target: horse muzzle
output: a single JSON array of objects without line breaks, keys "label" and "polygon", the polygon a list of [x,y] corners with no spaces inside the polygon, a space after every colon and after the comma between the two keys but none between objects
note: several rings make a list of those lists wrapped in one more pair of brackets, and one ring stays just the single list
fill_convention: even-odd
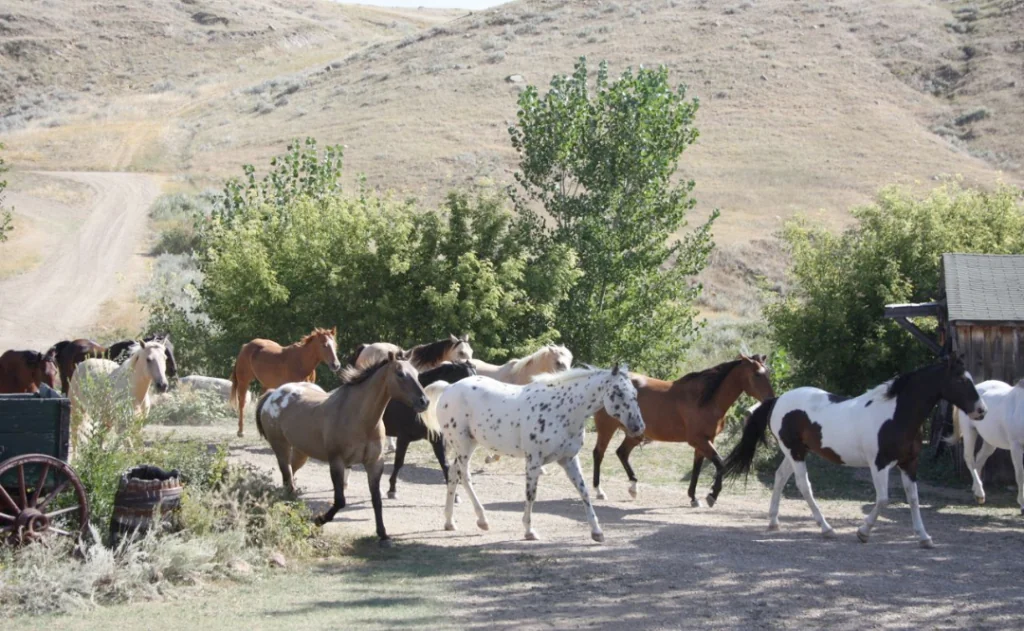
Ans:
[{"label": "horse muzzle", "polygon": [[415,412],[420,413],[424,412],[428,409],[429,405],[429,400],[426,396],[422,396],[411,406]]},{"label": "horse muzzle", "polygon": [[987,407],[982,403],[977,405],[972,413],[969,414],[970,419],[978,421],[983,420],[987,413]]},{"label": "horse muzzle", "polygon": [[160,382],[156,384],[157,391],[161,394],[166,393],[169,389],[169,383],[165,381],[164,382]]}]

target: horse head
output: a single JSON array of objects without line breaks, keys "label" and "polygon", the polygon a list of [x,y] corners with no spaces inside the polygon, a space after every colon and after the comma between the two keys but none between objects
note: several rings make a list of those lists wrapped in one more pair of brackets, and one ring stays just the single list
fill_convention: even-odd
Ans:
[{"label": "horse head", "polygon": [[473,357],[473,350],[469,343],[470,337],[467,333],[457,337],[451,334],[449,335],[450,347],[445,357],[445,361],[460,362],[470,361]]},{"label": "horse head", "polygon": [[331,371],[336,373],[340,371],[343,367],[337,356],[337,347],[336,340],[337,330],[335,326],[331,330],[321,329],[317,329],[306,339],[313,343],[318,355],[319,360],[325,364]]},{"label": "horse head", "polygon": [[941,396],[952,404],[968,413],[969,417],[974,420],[982,420],[987,412],[987,407],[976,388],[971,374],[967,371],[961,355],[950,354],[945,359],[945,372],[941,390]]},{"label": "horse head", "polygon": [[616,364],[610,372],[604,391],[604,408],[607,413],[618,420],[629,436],[634,437],[642,435],[645,430],[645,426],[637,399],[637,391],[629,375],[628,368],[625,364]]},{"label": "horse head", "polygon": [[425,392],[418,379],[418,370],[407,360],[399,359],[394,352],[389,352],[386,366],[383,369],[388,371],[386,384],[388,392],[391,398],[407,405],[417,412],[423,412],[427,409],[429,402]]},{"label": "horse head", "polygon": [[744,371],[743,384],[743,389],[745,393],[759,401],[764,401],[775,397],[774,391],[770,381],[767,368],[765,363],[767,359],[765,355],[756,355],[748,356],[741,353],[738,359]]},{"label": "horse head", "polygon": [[166,370],[166,349],[161,342],[138,342],[139,346],[128,361],[133,363],[133,373],[137,375],[142,369],[154,385],[159,393],[165,393],[169,388]]},{"label": "horse head", "polygon": [[59,381],[58,367],[56,358],[57,354],[56,350],[51,348],[46,354],[42,356],[41,363],[41,377],[40,382],[45,384],[51,388],[57,389]]},{"label": "horse head", "polygon": [[549,363],[548,372],[563,372],[569,370],[572,364],[573,358],[572,352],[564,346],[560,345],[549,344],[545,346],[545,357]]}]

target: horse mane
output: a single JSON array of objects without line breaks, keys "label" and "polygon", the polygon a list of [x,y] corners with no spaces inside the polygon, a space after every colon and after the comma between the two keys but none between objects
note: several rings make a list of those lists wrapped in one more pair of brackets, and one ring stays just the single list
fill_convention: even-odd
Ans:
[{"label": "horse mane", "polygon": [[886,399],[893,399],[899,396],[908,385],[913,378],[924,372],[947,366],[943,361],[939,363],[930,364],[914,370],[900,374],[888,383],[885,394]]},{"label": "horse mane", "polygon": [[416,346],[408,351],[410,360],[414,365],[421,366],[433,365],[439,363],[444,357],[448,350],[463,342],[462,340],[449,337],[437,341]]},{"label": "horse mane", "polygon": [[546,352],[551,352],[547,344],[531,354],[515,361],[510,371],[510,376],[514,377],[519,375],[530,363],[541,356]]},{"label": "horse mane", "polygon": [[339,373],[338,373],[340,384],[344,386],[351,386],[358,385],[366,381],[384,366],[391,361],[388,359],[384,359],[375,364],[362,369],[358,369],[353,366],[347,366]]},{"label": "horse mane", "polygon": [[358,359],[360,355],[369,345],[365,343],[360,343],[355,349],[353,353],[348,360],[347,363],[348,366],[355,366]]},{"label": "horse mane", "polygon": [[60,354],[66,347],[72,343],[70,340],[65,340],[57,343],[48,349],[47,354],[53,353],[55,356]]},{"label": "horse mane", "polygon": [[743,360],[737,359],[700,371],[687,374],[677,381],[684,383],[700,380],[702,388],[699,403],[702,406],[709,404],[726,379],[735,367],[736,368]]},{"label": "horse mane", "polygon": [[304,345],[308,343],[313,339],[319,335],[333,336],[333,331],[326,329],[317,327],[313,329],[313,331],[304,337],[300,340],[299,345]]},{"label": "horse mane", "polygon": [[537,375],[533,377],[533,383],[543,383],[549,385],[558,385],[590,377],[601,372],[609,372],[608,370],[589,367],[578,367],[559,373],[545,373]]}]

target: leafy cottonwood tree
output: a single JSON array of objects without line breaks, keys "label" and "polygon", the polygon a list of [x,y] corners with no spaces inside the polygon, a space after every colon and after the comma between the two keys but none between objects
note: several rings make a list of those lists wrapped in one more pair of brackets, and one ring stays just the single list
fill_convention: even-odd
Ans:
[{"label": "leafy cottonwood tree", "polygon": [[696,329],[693,301],[701,288],[691,280],[706,264],[712,245],[710,229],[716,214],[680,240],[676,236],[686,224],[685,215],[693,206],[693,181],[672,182],[681,153],[698,138],[692,123],[699,104],[686,98],[685,86],[671,87],[666,68],[626,70],[617,81],[609,81],[606,63],[600,65],[592,91],[585,58],[579,59],[572,75],[554,77],[544,96],[532,85],[519,96],[517,123],[509,128],[514,148],[519,154],[518,190],[511,192],[525,229],[539,244],[571,248],[576,254],[582,275],[557,308],[557,321],[564,341],[581,360],[605,364],[624,358],[649,371],[664,374],[672,370]]},{"label": "leafy cottonwood tree", "polygon": [[884,304],[928,301],[938,298],[941,253],[947,252],[1024,254],[1024,219],[1019,190],[1005,187],[989,192],[961,188],[959,184],[948,184],[920,200],[894,187],[881,191],[875,204],[852,210],[857,223],[839,236],[799,220],[788,223],[783,234],[794,256],[791,271],[796,288],[789,298],[767,306],[766,313],[775,343],[788,350],[794,365],[793,383],[818,386],[849,395],[858,394],[871,385],[928,361],[930,352],[893,322],[884,318]]}]

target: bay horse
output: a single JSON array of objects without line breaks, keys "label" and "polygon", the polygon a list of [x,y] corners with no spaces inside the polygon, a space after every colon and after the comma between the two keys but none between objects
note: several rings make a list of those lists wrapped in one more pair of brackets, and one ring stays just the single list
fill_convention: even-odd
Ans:
[{"label": "bay horse", "polygon": [[[998,380],[988,380],[978,385],[977,389],[988,410],[983,422],[976,422],[969,417],[961,419],[959,408],[954,408],[954,433],[949,442],[955,442],[962,434],[964,443],[963,456],[972,477],[972,490],[977,502],[983,505],[985,501],[985,492],[980,475],[988,458],[998,449],[1010,450],[1018,489],[1017,501],[1024,516],[1024,378],[1013,386]],[[980,451],[975,455],[976,438],[979,434],[984,441]]]},{"label": "bay horse", "polygon": [[429,401],[419,383],[416,368],[392,354],[388,358],[368,368],[347,367],[340,374],[341,385],[329,394],[312,384],[289,383],[264,394],[257,403],[256,420],[258,431],[270,444],[277,458],[284,486],[295,493],[294,474],[310,458],[328,463],[334,490],[334,501],[331,507],[315,521],[319,524],[331,522],[337,511],[345,507],[344,491],[348,468],[361,463],[366,469],[380,545],[386,547],[391,544],[383,523],[380,484],[384,466],[382,456],[385,431],[381,418],[391,398],[403,402],[417,412],[425,411]]},{"label": "bay horse", "polygon": [[555,460],[564,470],[583,501],[593,540],[600,542],[604,537],[593,508],[579,462],[578,453],[582,446],[586,419],[602,407],[621,421],[629,435],[641,435],[644,430],[644,422],[637,401],[637,393],[626,367],[617,365],[612,369],[577,368],[566,372],[537,376],[532,383],[522,386],[502,383],[483,376],[470,377],[452,385],[439,381],[426,388],[432,402],[424,419],[427,428],[444,434],[446,450],[454,454],[445,509],[445,530],[454,530],[453,512],[456,487],[462,483],[474,506],[478,527],[484,530],[489,528],[485,512],[471,484],[469,463],[478,444],[505,455],[526,458],[526,505],[523,519],[526,540],[536,540],[538,536],[531,521],[541,466]]},{"label": "bay horse", "polygon": [[[396,485],[398,474],[403,466],[407,450],[411,442],[427,439],[430,442],[447,484],[449,472],[444,446],[443,438],[438,432],[430,433],[417,412],[401,401],[393,399],[386,408],[383,417],[386,435],[398,438],[392,473],[389,480],[388,499],[397,498]],[[476,370],[471,362],[445,362],[435,368],[419,373],[418,380],[422,387],[438,381],[453,383],[476,374]]]},{"label": "bay horse", "polygon": [[69,387],[77,365],[86,359],[102,357],[107,349],[103,346],[91,340],[85,339],[77,339],[70,341],[60,341],[48,350],[47,355],[52,352],[55,356],[60,373],[61,385],[61,391],[66,397],[69,392]]},{"label": "bay horse", "polygon": [[0,355],[0,393],[38,393],[41,383],[55,389],[59,377],[55,357],[55,353],[52,349],[45,354],[30,350],[9,350]]},{"label": "bay horse", "polygon": [[[714,441],[724,428],[728,411],[743,392],[760,401],[775,397],[767,372],[764,355],[745,356],[741,354],[739,358],[699,372],[691,373],[671,382],[638,376],[634,377],[640,407],[646,427],[644,435],[637,437],[626,436],[616,452],[630,481],[629,494],[636,498],[638,480],[628,460],[635,446],[651,441],[688,443],[695,451],[688,492],[692,507],[699,507],[700,503],[695,494],[700,472],[705,460],[710,460],[716,468],[716,475],[711,491],[705,498],[709,507],[714,507],[722,486],[724,463],[714,445]],[[600,485],[600,471],[603,458],[612,438],[621,427],[618,421],[600,409],[595,415],[597,438],[593,454],[594,464],[593,483],[597,499],[607,499]]]},{"label": "bay horse", "polygon": [[778,513],[782,490],[795,472],[797,485],[824,537],[834,537],[834,531],[822,514],[813,496],[805,462],[808,453],[814,453],[836,464],[870,469],[876,493],[876,504],[857,531],[859,540],[866,543],[879,514],[887,506],[890,470],[895,466],[899,468],[911,513],[914,530],[923,549],[935,547],[921,520],[917,480],[919,457],[922,445],[921,426],[939,400],[945,400],[957,407],[969,411],[972,419],[980,420],[985,417],[987,409],[961,359],[952,355],[938,363],[905,373],[873,388],[856,398],[845,398],[814,387],[801,387],[764,402],[753,412],[745,425],[741,440],[726,460],[726,476],[749,472],[759,442],[764,442],[765,431],[770,426],[785,458],[777,470],[769,512],[769,531],[779,529]]},{"label": "bay horse", "polygon": [[289,383],[303,381],[312,382],[315,378],[315,370],[322,361],[330,370],[337,373],[342,367],[337,357],[336,338],[336,327],[329,330],[317,328],[298,342],[284,347],[271,340],[257,338],[242,345],[230,377],[231,385],[230,400],[238,412],[238,437],[243,437],[244,413],[249,385],[255,378],[265,391]]},{"label": "bay horse", "polygon": [[[158,341],[164,345],[166,352],[166,374],[169,380],[177,377],[176,361],[174,355],[174,347],[170,334],[153,334],[143,338],[144,342]],[[139,342],[135,340],[122,340],[107,347],[106,354],[106,358],[116,362],[120,364],[128,358],[133,350],[133,346],[137,345]]]}]

